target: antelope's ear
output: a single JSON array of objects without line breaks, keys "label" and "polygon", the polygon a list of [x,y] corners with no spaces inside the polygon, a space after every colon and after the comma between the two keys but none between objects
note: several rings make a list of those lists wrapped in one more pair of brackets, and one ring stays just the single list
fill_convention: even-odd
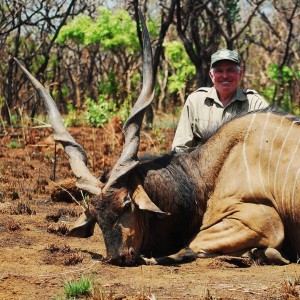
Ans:
[{"label": "antelope's ear", "polygon": [[135,184],[135,188],[132,194],[132,198],[133,200],[138,206],[141,210],[144,210],[160,214],[161,215],[169,215],[169,213],[164,212],[159,209],[151,200],[145,191],[143,187],[140,183]]},{"label": "antelope's ear", "polygon": [[89,209],[88,209],[83,213],[81,215],[73,225],[73,226],[70,230],[66,235],[67,236],[77,237],[82,238],[87,238],[93,235],[96,222],[96,220],[95,216],[90,213]]}]

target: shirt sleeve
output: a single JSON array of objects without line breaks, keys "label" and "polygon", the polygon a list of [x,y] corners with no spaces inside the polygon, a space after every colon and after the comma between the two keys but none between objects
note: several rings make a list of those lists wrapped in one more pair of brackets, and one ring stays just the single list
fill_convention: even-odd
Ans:
[{"label": "shirt sleeve", "polygon": [[194,145],[193,144],[193,140],[194,138],[192,129],[193,117],[193,109],[188,96],[188,98],[183,108],[178,124],[173,141],[172,146],[172,151],[179,152],[188,152],[192,150]]},{"label": "shirt sleeve", "polygon": [[269,103],[260,95],[255,91],[253,90],[247,90],[247,97],[249,101],[249,111],[251,111],[265,108],[269,106]]},{"label": "shirt sleeve", "polygon": [[261,100],[257,102],[259,102],[259,109],[265,108],[269,106],[270,105],[263,97],[258,94],[259,100]]}]

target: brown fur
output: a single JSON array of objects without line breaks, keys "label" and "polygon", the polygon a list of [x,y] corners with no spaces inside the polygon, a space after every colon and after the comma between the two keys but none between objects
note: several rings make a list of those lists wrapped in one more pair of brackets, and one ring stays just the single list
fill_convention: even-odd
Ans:
[{"label": "brown fur", "polygon": [[[300,252],[300,237],[298,233],[300,215],[299,194],[299,177],[297,177],[300,167],[300,151],[297,145],[300,135],[300,128],[298,123],[291,124],[294,119],[271,113],[258,112],[235,120],[225,125],[200,148],[187,156],[187,160],[192,156],[198,156],[199,160],[197,166],[205,176],[205,181],[210,183],[213,187],[207,199],[207,208],[200,231],[190,243],[188,249],[198,257],[205,257],[216,254],[230,254],[255,248],[264,249],[272,249],[265,253],[276,253],[275,258],[271,254],[267,257],[275,263],[282,262],[287,262],[276,249],[280,250],[284,241],[292,249],[290,258],[295,259]],[[184,257],[184,250],[165,260],[169,262],[171,258],[178,262],[178,257]],[[157,263],[164,263],[164,258],[158,258]]]}]

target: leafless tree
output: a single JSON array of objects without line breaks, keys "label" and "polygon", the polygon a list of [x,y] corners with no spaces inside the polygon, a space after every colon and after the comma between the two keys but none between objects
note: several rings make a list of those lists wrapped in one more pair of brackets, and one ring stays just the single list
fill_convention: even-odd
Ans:
[{"label": "leafless tree", "polygon": [[[82,107],[85,96],[97,100],[99,92],[99,83],[113,73],[121,83],[121,87],[114,96],[119,106],[135,92],[132,88],[132,78],[139,67],[139,51],[133,57],[123,49],[117,49],[110,51],[103,51],[100,44],[80,45],[71,42],[63,45],[54,42],[62,27],[67,21],[82,12],[91,17],[96,17],[99,5],[106,5],[111,9],[120,8],[127,9],[137,25],[137,34],[141,37],[137,9],[141,9],[147,20],[155,19],[159,25],[157,37],[151,37],[154,56],[154,76],[160,84],[160,96],[155,97],[154,108],[159,109],[169,106],[172,100],[179,96],[165,94],[172,69],[164,62],[164,48],[163,44],[166,39],[181,40],[190,59],[196,68],[196,77],[186,85],[208,86],[211,84],[208,74],[211,54],[221,47],[238,50],[242,57],[243,62],[247,60],[247,75],[244,80],[260,91],[267,87],[271,80],[265,74],[268,67],[273,63],[279,67],[279,76],[272,102],[282,105],[286,101],[284,97],[289,93],[294,105],[299,105],[298,94],[300,89],[299,76],[299,26],[299,0],[159,0],[131,0],[110,2],[103,0],[86,1],[82,0],[2,0],[0,7],[0,57],[2,62],[0,66],[0,103],[2,107],[1,117],[10,124],[11,114],[20,103],[18,97],[22,94],[22,103],[26,103],[27,112],[33,117],[36,113],[39,106],[24,79],[13,62],[13,57],[18,57],[42,83],[46,83],[62,111],[67,113],[67,103],[71,101],[74,107]],[[283,75],[287,65],[295,74],[292,81],[287,83]],[[153,110],[148,110],[147,115],[147,124],[151,126],[153,119]],[[24,91],[28,98],[24,100]],[[67,89],[68,95],[62,93]]]},{"label": "leafless tree", "polygon": [[[84,0],[49,0],[37,0],[9,1],[5,0],[1,9],[2,15],[0,27],[0,36],[2,36],[0,47],[2,52],[6,56],[7,68],[1,70],[1,94],[3,93],[5,100],[5,104],[2,112],[6,120],[10,125],[10,110],[16,103],[18,99],[18,87],[22,86],[16,80],[17,69],[13,62],[13,57],[20,57],[26,66],[37,64],[37,68],[33,71],[37,78],[43,82],[46,69],[48,65],[52,48],[55,40],[61,28],[65,23],[67,18],[77,14],[83,11],[88,7]],[[34,105],[32,111],[32,115],[36,114]],[[11,38],[8,42],[8,36]]]},{"label": "leafless tree", "polygon": [[177,31],[179,36],[182,41],[189,56],[196,68],[196,78],[198,86],[207,86],[210,82],[208,75],[210,55],[216,51],[221,45],[229,49],[237,48],[238,41],[250,25],[255,13],[265,0],[255,1],[248,1],[250,6],[248,14],[241,20],[239,14],[240,3],[237,1],[192,0],[177,0]]},{"label": "leafless tree", "polygon": [[[271,2],[268,10],[259,10],[259,14],[262,21],[266,26],[262,28],[255,33],[249,33],[247,37],[251,42],[265,50],[267,54],[275,60],[272,62],[278,66],[278,80],[275,87],[273,95],[272,103],[278,106],[282,105],[285,95],[290,95],[291,104],[299,107],[300,102],[299,98],[300,84],[299,75],[296,74],[299,63],[300,52],[299,49],[299,38],[300,30],[299,26],[300,16],[300,1],[296,0],[283,1],[277,0]],[[284,78],[284,67],[289,67],[294,72],[293,81],[287,82],[287,78]]]},{"label": "leafless tree", "polygon": [[[156,81],[157,73],[159,68],[161,64],[161,59],[163,51],[163,43],[169,28],[173,21],[175,10],[176,0],[160,0],[158,4],[155,4],[156,9],[158,9],[160,17],[160,25],[159,34],[157,38],[153,43],[154,54],[153,63],[154,67],[153,68],[154,83]],[[150,1],[145,0],[143,1],[136,0],[132,0],[127,2],[127,8],[133,15],[137,25],[137,31],[139,38],[140,43],[142,46],[142,41],[139,16],[138,15],[138,9],[140,9],[144,15],[147,15],[148,5]],[[148,127],[152,127],[154,114],[153,113],[153,108],[151,105],[146,112],[146,122]],[[158,101],[155,101],[154,104],[157,109],[158,105]]]}]

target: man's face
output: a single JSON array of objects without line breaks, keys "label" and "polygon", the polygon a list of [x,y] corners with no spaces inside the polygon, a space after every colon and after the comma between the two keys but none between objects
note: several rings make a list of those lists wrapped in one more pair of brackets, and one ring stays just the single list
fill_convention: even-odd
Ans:
[{"label": "man's face", "polygon": [[212,81],[213,82],[216,89],[221,96],[235,93],[235,92],[238,87],[241,80],[243,74],[243,70],[233,62],[231,61],[226,60],[222,60],[222,61],[215,63],[213,67],[210,71],[209,74]]}]

